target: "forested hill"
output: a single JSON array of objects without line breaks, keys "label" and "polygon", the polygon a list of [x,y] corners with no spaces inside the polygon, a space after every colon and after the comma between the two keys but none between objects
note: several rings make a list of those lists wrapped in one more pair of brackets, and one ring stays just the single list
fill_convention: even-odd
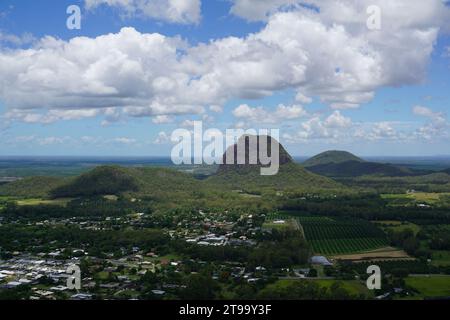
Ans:
[{"label": "forested hill", "polygon": [[0,196],[28,197],[44,197],[48,196],[53,189],[57,188],[67,182],[67,179],[55,177],[35,176],[37,177],[30,177],[22,179],[12,182],[0,185]]},{"label": "forested hill", "polygon": [[336,163],[332,163],[307,167],[308,170],[317,174],[332,177],[355,177],[367,175],[395,176],[399,177],[404,176],[411,176],[416,174],[413,171],[407,168],[388,164],[369,162],[347,161],[349,162]]},{"label": "forested hill", "polygon": [[303,164],[304,167],[308,167],[335,163],[342,163],[351,161],[358,162],[364,162],[364,160],[356,156],[351,153],[344,151],[326,151],[315,156],[305,161]]},{"label": "forested hill", "polygon": [[387,163],[369,162],[362,159],[348,152],[342,151],[327,151],[311,158],[303,163],[303,166],[313,173],[329,177],[337,178],[348,177],[346,178],[365,176],[367,175],[392,177],[415,176],[427,174],[430,172],[417,171],[405,167]]}]

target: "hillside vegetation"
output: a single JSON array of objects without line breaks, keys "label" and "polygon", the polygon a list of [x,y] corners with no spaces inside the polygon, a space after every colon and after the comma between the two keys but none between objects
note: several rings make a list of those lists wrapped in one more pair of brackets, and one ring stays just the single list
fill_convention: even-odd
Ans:
[{"label": "hillside vegetation", "polygon": [[50,191],[63,185],[67,180],[63,178],[51,177],[45,177],[38,176],[26,178],[5,184],[0,186],[0,196],[29,197],[46,197],[49,195]]},{"label": "hillside vegetation", "polygon": [[342,188],[342,185],[328,178],[317,175],[308,171],[299,165],[294,163],[288,163],[281,166],[277,175],[269,176],[264,176],[260,175],[260,167],[254,166],[239,167],[234,170],[224,170],[219,172],[206,180],[208,183],[227,188],[248,191],[267,189],[278,190],[296,190],[308,192],[308,191],[328,189],[337,189]]},{"label": "hillside vegetation", "polygon": [[115,166],[102,166],[95,169],[76,178],[68,183],[57,188],[52,191],[51,195],[56,198],[65,197],[90,196],[97,195],[118,195],[123,193],[144,194],[152,195],[168,193],[183,190],[194,190],[199,186],[199,182],[192,177],[191,175],[174,170],[162,168],[127,168]]},{"label": "hillside vegetation", "polygon": [[356,177],[366,175],[395,176],[410,176],[415,174],[413,171],[407,168],[395,166],[395,165],[379,163],[368,162],[350,161],[339,163],[331,163],[313,166],[307,168],[308,170],[317,174],[323,175],[331,177]]},{"label": "hillside vegetation", "polygon": [[364,160],[348,152],[344,151],[326,151],[315,156],[307,160],[303,164],[303,166],[308,167],[320,165],[341,163],[346,162],[352,161],[359,162],[364,162]]}]

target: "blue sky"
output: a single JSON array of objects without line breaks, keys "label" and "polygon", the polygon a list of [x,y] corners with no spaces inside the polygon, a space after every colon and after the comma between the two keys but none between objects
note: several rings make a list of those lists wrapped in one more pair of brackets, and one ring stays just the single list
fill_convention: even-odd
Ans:
[{"label": "blue sky", "polygon": [[[440,0],[431,0],[425,5],[419,0],[399,0],[397,8],[385,0],[367,1],[367,5],[375,3],[381,8],[381,30],[367,29],[364,0],[356,6],[351,0],[308,1],[315,10],[302,6],[293,0],[276,0],[259,3],[255,0],[187,0],[182,6],[177,0],[78,0],[60,0],[22,1],[2,0],[0,7],[0,155],[169,155],[172,147],[170,136],[172,131],[181,127],[189,129],[193,120],[203,120],[205,128],[279,128],[282,142],[293,155],[306,156],[330,149],[345,149],[363,156],[389,155],[396,156],[449,155],[450,128],[447,113],[450,100],[449,7]],[[74,4],[82,8],[81,30],[70,30],[66,27],[67,7]]]}]

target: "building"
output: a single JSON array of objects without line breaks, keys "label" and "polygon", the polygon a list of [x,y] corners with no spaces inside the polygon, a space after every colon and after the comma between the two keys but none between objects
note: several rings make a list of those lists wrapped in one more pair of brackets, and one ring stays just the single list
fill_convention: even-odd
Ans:
[{"label": "building", "polygon": [[311,264],[318,265],[327,266],[331,266],[333,265],[326,257],[322,256],[313,256],[311,259]]}]

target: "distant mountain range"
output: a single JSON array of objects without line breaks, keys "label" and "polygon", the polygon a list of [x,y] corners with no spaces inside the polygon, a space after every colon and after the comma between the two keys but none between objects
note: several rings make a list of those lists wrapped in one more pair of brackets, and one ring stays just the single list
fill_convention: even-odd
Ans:
[{"label": "distant mountain range", "polygon": [[[180,168],[142,167],[124,167],[113,165],[99,166],[87,172],[75,177],[64,178],[56,177],[30,177],[0,185],[0,196],[39,197],[51,197],[55,198],[106,195],[132,194],[147,195],[157,198],[164,198],[179,192],[188,193],[193,191],[224,190],[236,190],[261,193],[265,190],[291,190],[309,192],[313,192],[321,190],[342,190],[347,188],[331,178],[351,178],[363,176],[394,177],[404,177],[408,179],[417,179],[429,177],[435,180],[437,174],[445,184],[449,181],[450,168],[430,175],[431,171],[417,170],[391,164],[366,161],[348,152],[342,151],[327,151],[309,159],[302,164],[295,163],[292,158],[282,145],[275,141],[279,149],[280,157],[279,173],[272,176],[262,176],[260,170],[263,166],[258,155],[256,164],[251,164],[248,155],[255,151],[259,151],[262,137],[257,137],[257,145],[250,144],[250,136],[240,138],[245,140],[245,147],[246,155],[244,163],[238,165],[237,156],[238,144],[229,147],[234,149],[234,157],[230,164],[219,165],[217,172],[200,180],[195,178],[193,174],[182,172]],[[226,163],[228,153],[224,153],[223,158]]]},{"label": "distant mountain range", "polygon": [[[235,151],[235,157],[231,163],[220,165],[217,172],[206,179],[198,180],[191,174],[181,172],[173,168],[131,168],[116,166],[99,166],[85,173],[73,178],[51,178],[41,177],[27,178],[0,186],[0,195],[15,195],[19,192],[24,195],[43,196],[47,195],[55,198],[121,194],[121,193],[155,195],[164,196],[178,191],[193,190],[227,190],[260,191],[265,189],[278,190],[294,189],[307,191],[329,189],[341,189],[345,187],[330,179],[310,172],[300,165],[293,162],[292,158],[283,147],[275,141],[279,148],[280,154],[280,165],[278,174],[271,176],[262,176],[260,170],[262,165],[258,156],[257,164],[250,164],[248,154],[253,151],[247,139],[245,147],[247,156],[243,164],[238,164]],[[259,151],[261,137],[258,137],[256,147]],[[229,147],[237,150],[237,145]],[[223,155],[225,162],[227,153]],[[271,151],[269,147],[269,155]]]}]

